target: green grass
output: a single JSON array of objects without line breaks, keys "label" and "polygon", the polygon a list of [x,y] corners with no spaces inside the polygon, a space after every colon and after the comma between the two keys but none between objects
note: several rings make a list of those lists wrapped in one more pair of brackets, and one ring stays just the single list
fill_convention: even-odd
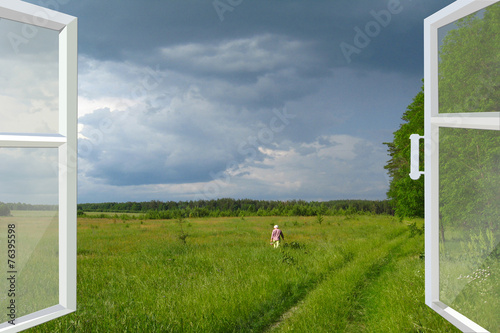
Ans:
[{"label": "green grass", "polygon": [[[29,330],[29,332],[266,332],[270,331],[319,332],[458,332],[452,326],[424,305],[423,273],[424,261],[419,257],[423,249],[423,235],[409,236],[408,220],[401,224],[391,217],[377,216],[352,216],[347,217],[327,217],[319,224],[316,217],[264,217],[187,219],[182,225],[186,243],[179,238],[181,227],[175,220],[151,221],[83,218],[78,220],[78,308],[76,312]],[[284,232],[287,245],[275,250],[268,244],[273,224],[278,224]]]}]

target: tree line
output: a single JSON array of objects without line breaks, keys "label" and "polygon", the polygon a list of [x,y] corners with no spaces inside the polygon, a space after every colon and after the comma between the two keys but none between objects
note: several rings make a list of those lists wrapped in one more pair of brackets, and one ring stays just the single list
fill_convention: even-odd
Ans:
[{"label": "tree line", "polygon": [[58,210],[58,205],[43,205],[39,204],[15,203],[6,203],[0,202],[0,216],[10,216],[11,210],[28,211],[53,211]]},{"label": "tree line", "polygon": [[393,215],[394,211],[387,200],[376,201],[372,200],[334,200],[321,202],[300,200],[280,201],[222,198],[221,199],[190,201],[169,201],[165,202],[156,200],[145,202],[124,202],[90,203],[78,204],[78,210],[80,215],[86,212],[139,213],[144,213],[146,219],[163,218],[175,218],[180,215],[187,217],[205,217],[270,216],[304,216],[327,215],[339,215],[360,213],[381,214]]}]

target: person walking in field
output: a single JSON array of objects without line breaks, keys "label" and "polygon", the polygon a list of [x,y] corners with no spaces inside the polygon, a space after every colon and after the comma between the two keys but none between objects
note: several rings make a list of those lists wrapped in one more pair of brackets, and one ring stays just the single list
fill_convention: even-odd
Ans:
[{"label": "person walking in field", "polygon": [[278,248],[280,243],[280,238],[284,240],[284,236],[283,232],[279,229],[278,225],[275,225],[271,236],[271,242],[274,246],[274,248]]}]

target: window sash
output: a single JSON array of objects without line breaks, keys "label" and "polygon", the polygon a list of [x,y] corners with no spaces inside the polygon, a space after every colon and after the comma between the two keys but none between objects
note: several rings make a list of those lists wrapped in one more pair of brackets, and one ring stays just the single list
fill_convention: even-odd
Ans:
[{"label": "window sash", "polygon": [[440,301],[440,271],[439,262],[440,258],[439,237],[439,127],[445,127],[478,129],[489,130],[500,130],[500,112],[458,113],[439,114],[438,93],[438,67],[439,63],[438,54],[438,29],[459,19],[498,2],[500,0],[458,0],[424,20],[424,82],[425,100],[424,104],[425,120],[424,128],[425,138],[425,196],[425,303],[431,308],[462,331],[471,332],[488,332],[484,328]]},{"label": "window sash", "polygon": [[0,332],[12,332],[26,329],[51,320],[69,313],[76,311],[76,239],[77,171],[77,18],[52,10],[17,0],[3,0],[0,4],[0,17],[10,20],[59,31],[59,133],[51,135],[39,134],[0,133],[0,147],[25,148],[31,147],[44,148],[58,147],[59,164],[59,304],[16,319],[15,325],[4,323],[0,325]]}]

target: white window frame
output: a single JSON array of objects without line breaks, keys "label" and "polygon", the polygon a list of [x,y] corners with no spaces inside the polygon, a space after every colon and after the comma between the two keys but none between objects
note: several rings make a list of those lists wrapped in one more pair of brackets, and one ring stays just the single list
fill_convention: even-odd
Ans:
[{"label": "white window frame", "polygon": [[24,133],[0,133],[0,147],[17,148],[58,148],[59,162],[59,292],[59,304],[15,319],[15,326],[7,323],[0,326],[0,332],[17,332],[43,323],[72,312],[76,311],[77,261],[77,223],[76,219],[77,195],[77,18],[52,10],[17,0],[0,0],[0,17],[14,21],[58,31],[59,37],[59,132],[52,134]]},{"label": "white window frame", "polygon": [[500,130],[500,112],[463,113],[447,114],[439,114],[438,87],[438,29],[461,18],[498,2],[500,0],[458,0],[424,20],[424,82],[425,100],[424,104],[425,114],[424,136],[425,142],[425,274],[425,303],[431,308],[458,328],[465,332],[489,332],[468,318],[441,302],[439,296],[440,287],[439,282],[439,186],[439,127],[463,128],[487,130]]}]

